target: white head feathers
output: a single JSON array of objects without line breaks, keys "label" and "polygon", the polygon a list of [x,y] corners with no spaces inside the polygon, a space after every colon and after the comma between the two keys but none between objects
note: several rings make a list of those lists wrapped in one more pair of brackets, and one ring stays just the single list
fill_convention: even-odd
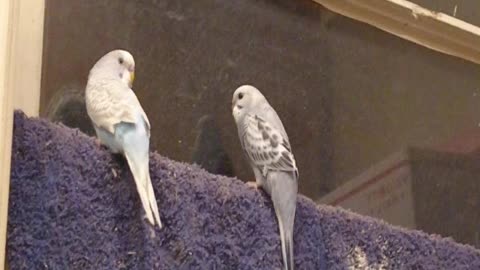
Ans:
[{"label": "white head feathers", "polygon": [[120,79],[124,82],[131,88],[133,83],[134,78],[135,66],[135,62],[133,57],[128,51],[122,50],[113,50],[105,55],[99,59],[90,71],[89,78],[93,77],[97,78],[108,79]]}]

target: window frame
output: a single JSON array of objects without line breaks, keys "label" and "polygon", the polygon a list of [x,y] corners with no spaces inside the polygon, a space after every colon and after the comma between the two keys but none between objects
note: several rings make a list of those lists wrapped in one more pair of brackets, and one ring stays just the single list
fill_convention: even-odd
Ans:
[{"label": "window frame", "polygon": [[13,109],[20,109],[30,116],[38,116],[39,112],[41,72],[44,24],[45,0],[2,0],[0,4],[0,169],[0,269],[6,269],[6,248],[9,188],[10,184],[11,149],[12,143],[13,121]]},{"label": "window frame", "polygon": [[440,12],[436,12],[422,7],[412,2],[404,0],[313,0],[326,8],[342,15],[368,24],[387,32],[420,45],[439,52],[464,59],[480,65],[480,28],[474,25]]}]

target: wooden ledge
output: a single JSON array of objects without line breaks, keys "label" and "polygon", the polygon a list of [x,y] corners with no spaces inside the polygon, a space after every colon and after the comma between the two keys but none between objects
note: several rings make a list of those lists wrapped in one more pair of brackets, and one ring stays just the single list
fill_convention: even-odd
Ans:
[{"label": "wooden ledge", "polygon": [[431,49],[450,55],[462,58],[475,63],[480,64],[480,28],[476,26],[442,13],[429,10],[409,1],[401,0],[313,0],[334,12],[371,25],[382,30]]}]

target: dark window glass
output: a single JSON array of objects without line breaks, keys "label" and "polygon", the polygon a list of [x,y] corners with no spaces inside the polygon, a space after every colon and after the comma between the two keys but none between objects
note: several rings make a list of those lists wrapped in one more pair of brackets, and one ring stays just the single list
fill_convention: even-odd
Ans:
[{"label": "dark window glass", "polygon": [[112,49],[121,48],[131,51],[136,60],[136,79],[133,88],[152,124],[151,148],[172,159],[198,163],[209,171],[250,181],[254,176],[243,156],[231,110],[232,93],[241,84],[252,84],[261,90],[278,113],[288,133],[300,172],[299,192],[319,202],[338,205],[400,225],[453,237],[458,241],[480,246],[478,225],[480,221],[480,160],[478,155],[480,148],[480,67],[471,63],[435,52],[369,26],[332,13],[312,1],[149,1],[72,1],[46,0],[46,15],[41,104],[41,114],[93,135],[93,131],[84,107],[83,94],[89,70],[98,58]]}]

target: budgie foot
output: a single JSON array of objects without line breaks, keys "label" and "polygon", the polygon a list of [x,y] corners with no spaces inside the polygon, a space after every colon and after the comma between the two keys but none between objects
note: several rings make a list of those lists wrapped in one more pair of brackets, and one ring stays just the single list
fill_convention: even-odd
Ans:
[{"label": "budgie foot", "polygon": [[100,139],[96,138],[94,140],[95,147],[96,146],[99,148],[103,149],[108,150],[108,147],[101,142]]},{"label": "budgie foot", "polygon": [[102,147],[102,145],[101,141],[97,138],[94,139],[94,144],[98,147]]},{"label": "budgie foot", "polygon": [[256,181],[249,181],[245,183],[247,184],[246,185],[251,188],[253,188],[257,190],[259,189],[259,187]]}]

